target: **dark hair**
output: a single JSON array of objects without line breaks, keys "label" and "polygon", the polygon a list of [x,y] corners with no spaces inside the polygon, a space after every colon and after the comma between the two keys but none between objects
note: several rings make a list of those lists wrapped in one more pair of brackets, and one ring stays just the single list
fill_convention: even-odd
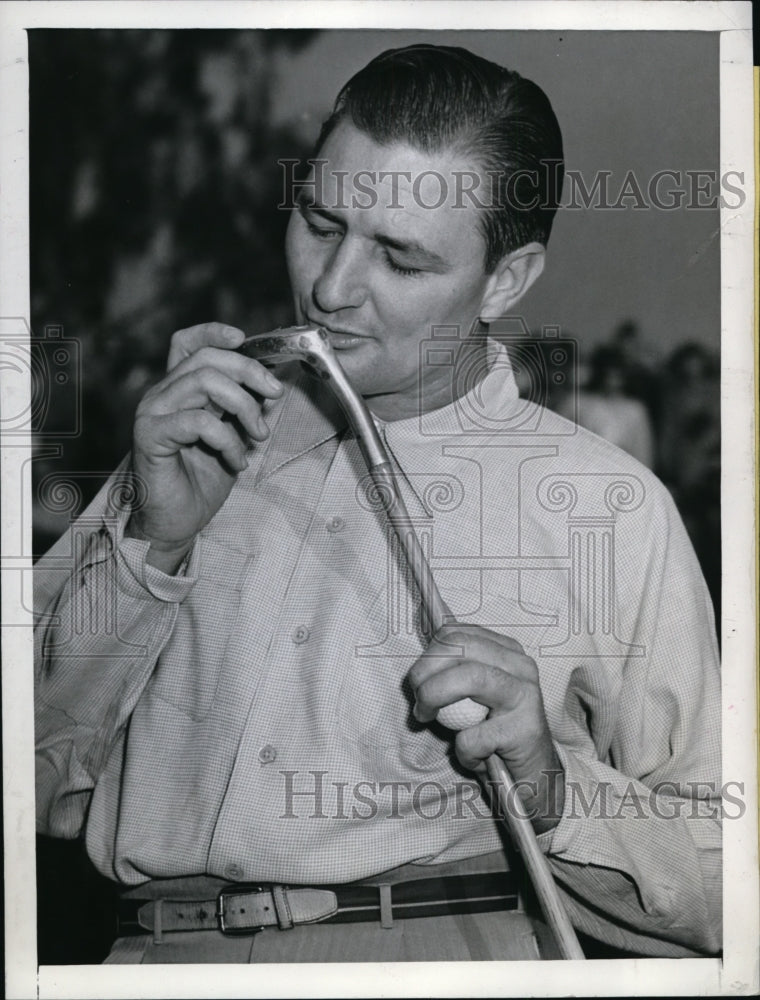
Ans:
[{"label": "dark hair", "polygon": [[607,378],[611,373],[618,372],[624,377],[627,373],[627,366],[622,352],[614,345],[605,344],[598,347],[593,351],[589,360],[589,375],[585,387],[587,391],[595,392],[603,389],[606,383]]},{"label": "dark hair", "polygon": [[342,87],[329,118],[323,124],[316,149],[320,149],[335,127],[346,118],[380,145],[404,141],[427,153],[449,148],[473,159],[473,167],[490,178],[492,187],[484,206],[483,231],[486,247],[486,272],[492,271],[503,255],[534,241],[547,244],[561,193],[564,168],[561,132],[548,98],[536,84],[507,69],[460,48],[424,44],[386,51],[374,59]]},{"label": "dark hair", "polygon": [[697,361],[701,366],[703,375],[714,376],[719,370],[719,365],[710,351],[697,342],[689,341],[673,350],[666,363],[667,371],[670,377],[676,382],[680,382],[689,375],[689,369],[692,361]]}]

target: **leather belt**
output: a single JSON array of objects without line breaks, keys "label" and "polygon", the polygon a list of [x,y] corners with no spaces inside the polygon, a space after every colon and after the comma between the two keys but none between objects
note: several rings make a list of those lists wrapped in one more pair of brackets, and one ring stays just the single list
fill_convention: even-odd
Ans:
[{"label": "leather belt", "polygon": [[353,883],[327,886],[289,886],[236,883],[223,887],[215,899],[198,900],[121,898],[118,905],[118,937],[152,934],[158,941],[165,932],[216,930],[229,935],[249,935],[270,926],[285,930],[302,924],[377,921],[389,928],[395,919],[481,912],[518,908],[517,882],[511,872],[492,873],[437,877],[396,883],[360,884]]}]

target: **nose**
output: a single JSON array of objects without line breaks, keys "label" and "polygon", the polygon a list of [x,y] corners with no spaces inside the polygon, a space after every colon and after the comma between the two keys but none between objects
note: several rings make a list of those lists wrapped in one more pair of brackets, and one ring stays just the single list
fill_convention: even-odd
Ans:
[{"label": "nose", "polygon": [[347,308],[358,308],[364,301],[366,293],[364,277],[368,265],[360,260],[360,248],[349,238],[344,236],[322,260],[321,270],[312,287],[312,298],[317,309],[323,313],[334,313]]}]

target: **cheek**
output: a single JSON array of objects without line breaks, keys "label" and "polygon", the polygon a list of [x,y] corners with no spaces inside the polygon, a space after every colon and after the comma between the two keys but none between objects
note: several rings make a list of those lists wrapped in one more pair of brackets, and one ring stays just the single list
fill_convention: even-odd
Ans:
[{"label": "cheek", "polygon": [[291,288],[294,294],[303,294],[309,290],[318,276],[320,265],[319,249],[304,231],[304,227],[298,216],[294,213],[291,217],[286,234],[285,244],[286,262]]},{"label": "cheek", "polygon": [[451,321],[469,322],[479,315],[485,289],[485,284],[479,274],[456,283],[448,283],[436,300],[438,310],[451,317]]},{"label": "cheek", "polygon": [[391,319],[399,332],[403,331],[406,338],[430,337],[432,326],[441,325],[461,325],[463,334],[469,333],[472,324],[479,316],[481,297],[480,286],[475,283],[469,287],[456,286],[449,280],[432,283],[410,280],[408,287],[402,288],[395,287],[392,294],[384,296],[384,316],[390,325]]}]

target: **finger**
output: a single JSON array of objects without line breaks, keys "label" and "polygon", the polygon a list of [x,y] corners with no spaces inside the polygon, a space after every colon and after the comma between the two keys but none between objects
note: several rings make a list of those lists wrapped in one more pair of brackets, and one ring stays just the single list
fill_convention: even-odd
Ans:
[{"label": "finger", "polygon": [[494,717],[485,720],[479,724],[460,731],[455,738],[455,750],[456,756],[462,766],[468,769],[475,770],[492,754],[498,751],[508,754],[513,747],[519,745],[516,735],[507,728],[503,717]]},{"label": "finger", "polygon": [[507,650],[524,653],[524,647],[513,637],[478,625],[458,622],[447,623],[439,629],[434,638],[445,645],[460,644],[470,640],[488,640]]},{"label": "finger", "polygon": [[220,454],[231,468],[239,472],[247,467],[247,462],[245,449],[233,428],[205,409],[175,412],[162,417],[154,418],[152,430],[157,448],[167,456],[177,453],[180,449],[201,442]]},{"label": "finger", "polygon": [[467,697],[480,704],[487,705],[492,712],[511,711],[519,707],[525,698],[528,682],[489,663],[469,660],[465,661],[453,660],[443,669],[430,676],[416,688],[414,714],[420,722],[431,722],[441,708]]},{"label": "finger", "polygon": [[459,662],[474,660],[491,663],[528,680],[537,678],[537,669],[534,661],[524,653],[522,646],[516,641],[480,628],[465,632],[460,628],[441,637],[439,632],[422,655],[415,663],[409,672],[409,681],[413,689],[427,678],[447,666]]},{"label": "finger", "polygon": [[171,339],[166,371],[170,371],[185,358],[193,354],[206,345],[233,350],[239,346],[245,338],[244,332],[232,326],[216,322],[209,322],[180,330],[174,333]]},{"label": "finger", "polygon": [[268,434],[268,429],[263,419],[259,403],[244,389],[221,372],[210,367],[189,372],[170,383],[163,391],[152,398],[148,408],[151,413],[163,415],[180,410],[192,410],[204,408],[211,404],[213,412],[218,416],[220,410],[236,417],[249,435],[257,440],[264,440]]},{"label": "finger", "polygon": [[208,368],[221,372],[234,381],[245,386],[258,395],[268,398],[278,398],[282,393],[284,386],[259,362],[233,351],[224,351],[211,347],[203,347],[180,361],[158,387],[160,391],[191,371]]},{"label": "finger", "polygon": [[460,731],[455,738],[455,751],[458,759],[466,768],[477,769],[477,765],[495,753],[509,761],[513,774],[530,774],[538,778],[544,773],[548,773],[561,766],[555,754],[549,729],[542,711],[537,714],[521,711],[506,715],[492,715],[481,723]]}]

